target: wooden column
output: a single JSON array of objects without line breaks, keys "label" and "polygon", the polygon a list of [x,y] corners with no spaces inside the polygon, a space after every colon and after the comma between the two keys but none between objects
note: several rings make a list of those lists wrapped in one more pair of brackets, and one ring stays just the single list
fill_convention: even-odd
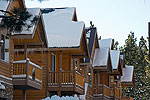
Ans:
[{"label": "wooden column", "polygon": [[125,90],[123,86],[123,98],[125,95]]},{"label": "wooden column", "polygon": [[102,100],[104,100],[104,73],[102,73]]},{"label": "wooden column", "polygon": [[22,91],[22,96],[23,94],[22,98],[23,96],[22,100],[26,100],[26,90],[24,88]]},{"label": "wooden column", "polygon": [[62,81],[62,51],[60,51],[60,65],[59,78],[60,90],[58,92],[58,96],[61,97],[61,93]]}]

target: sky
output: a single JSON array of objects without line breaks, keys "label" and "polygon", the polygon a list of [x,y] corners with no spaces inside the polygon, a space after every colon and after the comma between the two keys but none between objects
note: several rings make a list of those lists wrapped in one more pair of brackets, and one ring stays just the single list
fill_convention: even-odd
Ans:
[{"label": "sky", "polygon": [[36,0],[25,0],[26,7],[31,8],[35,7],[46,8],[51,8],[70,7],[76,7],[76,9],[78,21],[84,21],[86,27],[90,26],[90,22],[91,20],[96,28],[97,26],[98,36],[102,36],[102,39],[108,38],[112,38],[119,42],[119,46],[124,45],[125,41],[126,38],[127,40],[128,35],[130,32],[131,31],[135,33],[135,37],[139,38],[138,39],[138,41],[141,36],[147,37],[148,35],[148,22],[150,22],[150,0],[49,0],[42,2],[42,3]]}]

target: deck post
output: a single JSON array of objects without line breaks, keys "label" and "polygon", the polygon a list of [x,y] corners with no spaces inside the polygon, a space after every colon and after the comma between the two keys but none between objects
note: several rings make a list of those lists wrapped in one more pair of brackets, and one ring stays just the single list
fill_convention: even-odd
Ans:
[{"label": "deck post", "polygon": [[62,81],[62,77],[63,79],[62,74],[62,51],[60,51],[60,66],[59,77],[59,81],[60,87],[59,85],[60,88],[58,92],[58,96],[61,97],[61,93]]},{"label": "deck post", "polygon": [[123,98],[125,95],[125,90],[123,86]]},{"label": "deck post", "polygon": [[104,73],[102,73],[102,100],[104,100]]},{"label": "deck post", "polygon": [[22,100],[26,100],[26,90],[24,89],[23,88],[22,93],[23,97]]}]

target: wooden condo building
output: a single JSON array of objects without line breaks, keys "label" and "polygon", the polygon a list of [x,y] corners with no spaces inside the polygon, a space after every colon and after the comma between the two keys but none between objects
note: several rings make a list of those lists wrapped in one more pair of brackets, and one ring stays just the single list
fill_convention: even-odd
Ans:
[{"label": "wooden condo building", "polygon": [[[133,74],[134,66],[126,66],[124,63],[124,59],[120,53],[121,52],[113,49],[113,43],[112,39],[106,39],[98,40],[97,30],[96,27],[85,28],[84,22],[77,20],[76,8],[72,7],[67,7],[65,8],[28,8],[26,9],[29,13],[33,15],[28,21],[33,19],[35,16],[39,18],[32,27],[27,30],[23,27],[23,30],[19,33],[12,32],[9,37],[7,36],[8,32],[7,30],[0,30],[0,53],[1,51],[0,58],[0,98],[7,99],[22,100],[34,100],[32,99],[40,100],[52,95],[64,96],[77,94],[81,100],[132,100],[132,98],[124,96],[124,88],[134,86],[134,72]],[[0,3],[4,2],[5,6],[1,7],[0,8],[4,10],[11,11],[14,7],[21,8],[19,9],[25,8],[24,0],[17,0],[13,1],[0,1]],[[0,22],[2,19],[0,17]]]}]

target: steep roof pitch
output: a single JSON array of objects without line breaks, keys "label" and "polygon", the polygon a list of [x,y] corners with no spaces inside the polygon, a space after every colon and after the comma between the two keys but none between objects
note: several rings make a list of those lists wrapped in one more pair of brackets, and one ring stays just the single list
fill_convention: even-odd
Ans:
[{"label": "steep roof pitch", "polygon": [[[88,41],[88,45],[89,53],[90,57],[85,59],[85,62],[90,62],[90,61],[92,54],[94,46],[99,47],[98,39],[97,32],[97,28],[95,27],[91,28],[87,28],[85,29],[86,33],[87,41]],[[95,41],[95,46],[94,44]]]},{"label": "steep roof pitch", "polygon": [[83,33],[84,25],[85,27],[84,22],[81,22],[73,21],[74,15],[76,15],[75,8],[58,8],[60,9],[52,8],[41,9],[43,10],[47,10],[49,12],[43,13],[43,17],[45,25],[45,29],[47,34],[48,40],[48,47],[53,48],[63,48],[76,47],[80,47],[81,38]]},{"label": "steep roof pitch", "polygon": [[116,70],[118,69],[119,63],[120,51],[116,50],[110,50],[110,54],[112,66],[113,69]]},{"label": "steep roof pitch", "polygon": [[110,47],[108,48],[112,49],[113,43],[112,39],[110,37],[109,39],[105,39],[99,40],[99,46],[102,47]]},{"label": "steep roof pitch", "polygon": [[[30,19],[28,20],[27,19],[27,23],[31,24],[30,23],[32,22],[29,20],[31,20],[35,17],[38,17],[39,18],[35,24],[33,24],[33,26],[27,30],[24,26],[23,29],[20,33],[12,33],[12,39],[33,39],[34,36],[36,32],[37,29],[39,31],[37,32],[39,37],[41,41],[41,42],[45,43],[43,44],[46,48],[47,46],[47,38],[45,34],[45,32],[43,20],[41,13],[41,12],[40,8],[27,8],[27,11],[32,15]],[[39,28],[38,26],[39,24]]]},{"label": "steep roof pitch", "polygon": [[109,52],[109,48],[107,47],[100,47],[102,48],[97,48],[95,51],[93,63],[94,68],[95,67],[101,67],[99,66],[103,67],[107,66],[108,62]]}]

